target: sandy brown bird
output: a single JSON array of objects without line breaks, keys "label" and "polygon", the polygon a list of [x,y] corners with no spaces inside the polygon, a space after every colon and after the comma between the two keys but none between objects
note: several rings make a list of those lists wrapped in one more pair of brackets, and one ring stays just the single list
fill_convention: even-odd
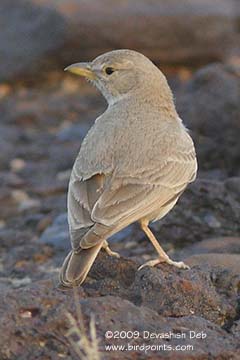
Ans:
[{"label": "sandy brown bird", "polygon": [[144,55],[130,50],[117,50],[101,55],[91,62],[73,64],[65,69],[71,72],[83,76],[92,82],[101,92],[108,102],[107,110],[98,117],[83,141],[80,151],[73,167],[69,185],[68,198],[68,217],[72,248],[65,260],[60,273],[60,281],[63,287],[79,286],[85,279],[100,249],[105,248],[109,255],[120,256],[109,249],[107,238],[134,222],[138,222],[158,253],[158,258],[140,266],[154,266],[162,261],[180,268],[189,268],[182,262],[175,262],[165,253],[148,226],[149,222],[159,220],[172,209],[188,184],[196,178],[197,164],[193,142],[177,113],[174,105],[172,93],[162,72]]}]

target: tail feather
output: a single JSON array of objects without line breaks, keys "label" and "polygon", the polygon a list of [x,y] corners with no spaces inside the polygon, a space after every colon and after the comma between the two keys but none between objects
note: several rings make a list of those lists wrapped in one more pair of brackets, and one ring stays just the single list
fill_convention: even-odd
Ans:
[{"label": "tail feather", "polygon": [[101,241],[96,245],[87,249],[81,249],[77,252],[71,251],[66,257],[60,272],[60,282],[63,287],[68,288],[78,286],[83,283],[86,277],[102,246],[103,241]]}]

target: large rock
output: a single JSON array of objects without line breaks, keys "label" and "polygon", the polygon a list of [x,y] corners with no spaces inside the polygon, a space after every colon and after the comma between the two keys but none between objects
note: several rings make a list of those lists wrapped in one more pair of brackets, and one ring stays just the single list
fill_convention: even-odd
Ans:
[{"label": "large rock", "polygon": [[210,3],[206,0],[195,1],[183,0],[180,4],[178,0],[148,2],[144,0],[136,1],[119,1],[115,2],[107,0],[100,1],[94,0],[89,2],[77,0],[11,0],[13,1],[2,0],[0,6],[0,16],[2,27],[0,38],[0,50],[1,54],[0,79],[5,80],[14,79],[20,75],[38,74],[40,67],[42,72],[83,59],[90,59],[103,52],[118,48],[130,48],[142,52],[157,62],[170,64],[182,63],[197,64],[225,58],[234,47],[238,40],[237,23],[239,15],[237,4],[234,0],[216,0]]},{"label": "large rock", "polygon": [[[84,291],[91,296],[107,295],[109,294],[123,298],[131,301],[137,305],[142,305],[154,310],[164,316],[169,316],[173,317],[186,316],[193,314],[200,316],[220,325],[227,325],[230,319],[235,319],[238,315],[238,288],[240,281],[239,273],[235,268],[227,267],[218,267],[213,264],[208,266],[204,263],[198,265],[187,271],[180,270],[166,264],[162,264],[155,268],[147,267],[138,272],[136,263],[129,260],[110,258],[102,252],[90,272],[90,280],[83,285]],[[228,288],[231,282],[231,289]]]},{"label": "large rock", "polygon": [[[106,0],[100,2],[96,0],[89,3],[83,3],[77,0],[63,1],[56,6],[70,21],[74,28],[71,39],[72,47],[76,49],[76,57],[78,49],[85,57],[92,57],[99,53],[116,48],[133,48],[144,53],[155,61],[167,63],[187,62],[204,63],[216,59],[224,58],[237,39],[237,21],[239,14],[237,4],[233,1],[218,0],[210,4],[208,0],[194,1],[183,0],[180,4],[177,0],[148,2],[141,0],[137,2],[131,1],[122,1],[114,2]],[[58,1],[52,0],[51,3],[55,6]],[[78,39],[82,39],[80,46]],[[221,46],[224,41],[225,47]]]},{"label": "large rock", "polygon": [[213,253],[209,253],[207,254],[199,254],[193,255],[185,259],[186,263],[190,265],[190,266],[199,265],[210,265],[216,267],[220,267],[224,269],[229,269],[237,275],[240,273],[240,255],[238,254],[223,254]]},{"label": "large rock", "polygon": [[167,243],[170,249],[172,243],[182,248],[183,244],[192,243],[211,237],[222,236],[238,236],[240,233],[240,225],[239,221],[240,217],[239,198],[237,193],[230,193],[223,181],[219,181],[208,179],[199,179],[190,185],[186,191],[181,197],[178,203],[172,211],[163,219],[151,225],[157,235],[159,243]]},{"label": "large rock", "polygon": [[52,51],[59,49],[63,44],[65,37],[65,22],[62,16],[56,12],[56,10],[34,4],[34,2],[22,0],[1,0],[0,5],[0,20],[2,30],[0,34],[0,51],[1,55],[0,76],[0,80],[6,80],[13,79],[23,74],[33,73],[37,74],[39,67]]},{"label": "large rock", "polygon": [[213,64],[198,70],[187,85],[183,96],[178,98],[178,109],[182,118],[186,124],[193,133],[200,167],[200,170],[219,169],[226,172],[230,175],[239,175],[240,147],[240,104],[239,100],[240,96],[240,67],[220,64]]},{"label": "large rock", "polygon": [[[50,358],[54,360],[64,356],[67,360],[75,359],[74,346],[67,341],[65,334],[70,327],[74,333],[73,326],[67,320],[66,313],[70,312],[75,318],[77,314],[75,305],[80,301],[83,317],[80,321],[80,328],[84,325],[88,332],[90,318],[94,315],[99,343],[99,348],[104,359],[114,359],[118,358],[129,359],[135,358],[145,359],[147,354],[151,360],[158,358],[160,354],[169,359],[207,359],[238,359],[239,354],[238,343],[238,329],[237,320],[239,311],[237,301],[237,288],[239,284],[239,276],[234,278],[229,269],[225,273],[210,267],[196,267],[189,271],[181,271],[167,265],[162,265],[154,269],[147,268],[137,272],[137,267],[135,263],[124,259],[113,259],[101,253],[83,287],[77,289],[75,298],[72,291],[63,292],[57,291],[51,280],[39,281],[17,289],[2,289],[0,296],[0,314],[1,318],[0,329],[0,355],[2,359],[16,358],[20,360],[42,358]],[[124,338],[124,331],[136,331],[140,334],[132,339],[121,338],[113,338],[110,332],[122,332]],[[106,346],[111,344],[127,346],[131,345],[131,351],[107,351]],[[169,339],[146,337],[149,333],[173,334]],[[192,345],[191,351],[170,351],[169,349],[179,345],[183,346]],[[143,345],[148,346],[147,353],[138,346]],[[190,334],[199,333],[198,337],[190,337]],[[75,343],[78,339],[76,335],[71,338]],[[224,323],[228,332],[221,328]],[[162,345],[157,350],[156,345]]]},{"label": "large rock", "polygon": [[175,251],[174,256],[175,258],[180,259],[185,259],[190,256],[195,255],[212,253],[217,254],[240,254],[240,237],[220,237],[218,238],[212,238],[201,241],[189,246],[185,247],[181,250]]}]

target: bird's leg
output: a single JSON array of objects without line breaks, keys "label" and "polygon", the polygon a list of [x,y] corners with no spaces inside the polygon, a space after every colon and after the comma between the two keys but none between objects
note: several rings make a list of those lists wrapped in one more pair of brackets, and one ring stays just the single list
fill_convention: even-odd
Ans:
[{"label": "bird's leg", "polygon": [[159,256],[159,258],[154,260],[151,260],[147,262],[140,266],[138,270],[139,270],[146,266],[150,266],[152,267],[162,262],[165,262],[176,267],[184,269],[189,269],[189,266],[187,265],[183,262],[177,262],[170,259],[158,242],[154,235],[151,231],[148,226],[149,222],[145,219],[140,221],[140,224],[142,229],[145,233],[153,245],[157,252]]},{"label": "bird's leg", "polygon": [[110,257],[111,256],[115,257],[120,258],[120,255],[118,253],[111,250],[107,241],[105,239],[102,246],[102,247],[107,253]]}]

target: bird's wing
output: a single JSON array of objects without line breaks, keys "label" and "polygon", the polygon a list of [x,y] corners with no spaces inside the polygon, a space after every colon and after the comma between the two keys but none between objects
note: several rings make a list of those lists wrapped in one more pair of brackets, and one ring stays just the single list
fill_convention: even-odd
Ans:
[{"label": "bird's wing", "polygon": [[76,250],[79,248],[80,241],[81,239],[89,228],[95,224],[91,217],[92,210],[97,201],[101,195],[103,188],[105,177],[103,174],[95,174],[90,178],[86,180],[82,180],[77,177],[73,167],[73,169],[69,185],[68,196],[68,220],[70,231],[72,247]]},{"label": "bird's wing", "polygon": [[[195,151],[191,153],[179,154],[174,157],[170,158],[159,167],[148,171],[146,170],[137,176],[121,177],[113,177],[108,185],[103,191],[92,209],[91,218],[95,223],[99,223],[110,228],[120,229],[152,212],[177,199],[188,183],[194,180],[196,175],[196,169]],[[96,245],[96,242],[86,243],[88,238],[84,238],[80,244],[83,247],[88,247]]]},{"label": "bird's wing", "polygon": [[88,230],[88,229],[95,224],[91,217],[93,207],[101,195],[106,186],[109,177],[113,170],[113,156],[114,142],[113,138],[114,132],[111,127],[111,123],[107,124],[103,123],[108,119],[104,114],[98,118],[88,132],[81,145],[80,151],[75,161],[71,175],[68,192],[68,220],[70,231],[72,245],[73,249],[78,249],[80,240]]},{"label": "bird's wing", "polygon": [[194,161],[184,162],[172,159],[168,161],[160,168],[153,170],[147,175],[145,171],[141,178],[137,177],[119,178],[114,180],[110,188],[102,193],[95,205],[93,209],[91,217],[95,222],[99,222],[105,225],[110,226],[124,218],[129,216],[134,213],[156,202],[159,208],[171,200],[171,198],[180,193],[186,186],[190,182],[194,180],[196,172],[196,165]]}]

